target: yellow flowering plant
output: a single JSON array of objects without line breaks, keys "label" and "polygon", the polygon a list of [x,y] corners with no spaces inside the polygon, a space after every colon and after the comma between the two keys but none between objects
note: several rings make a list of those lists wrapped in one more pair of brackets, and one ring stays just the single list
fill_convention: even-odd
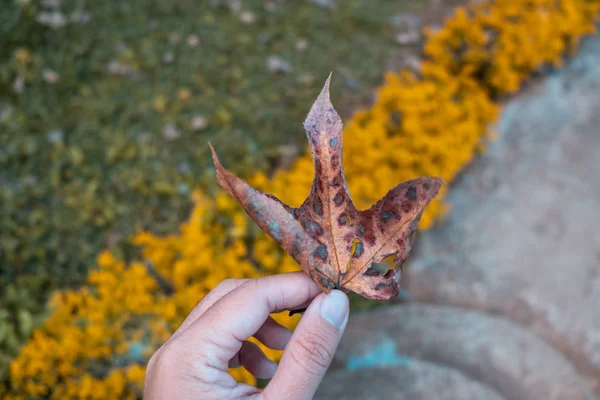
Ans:
[{"label": "yellow flowering plant", "polygon": [[[160,237],[141,231],[133,241],[141,248],[142,260],[127,265],[108,252],[99,254],[96,269],[90,273],[85,288],[55,294],[50,304],[53,313],[41,329],[36,330],[11,365],[9,380],[0,390],[6,399],[34,397],[102,399],[109,398],[140,398],[142,391],[145,363],[158,346],[165,341],[196,303],[221,281],[227,278],[250,278],[296,270],[299,266],[271,240],[248,220],[234,200],[222,192],[212,197],[197,190],[194,209],[177,234]],[[450,182],[483,146],[482,142],[499,113],[498,96],[516,91],[526,78],[548,63],[559,66],[566,51],[574,49],[582,35],[592,33],[600,5],[599,0],[497,0],[481,2],[458,10],[439,32],[426,31],[425,58],[418,72],[403,71],[387,75],[375,102],[369,109],[357,112],[347,124],[344,133],[344,165],[352,196],[359,207],[367,207],[398,182],[424,175],[438,176]],[[259,172],[248,180],[251,185],[274,194],[289,204],[297,206],[308,193],[313,175],[311,156],[307,153],[298,159],[289,170],[276,171],[271,179]],[[427,228],[448,209],[443,202],[437,199],[427,209],[421,220],[421,228]],[[255,384],[254,378],[243,369],[231,371],[238,380]],[[277,314],[276,320],[292,329],[298,320]],[[262,348],[268,356],[277,359],[280,353]],[[155,107],[163,107],[162,101],[157,101]]]},{"label": "yellow flowering plant", "polygon": [[[133,241],[142,248],[143,262],[133,262],[127,265],[106,251],[98,256],[96,269],[89,274],[86,287],[77,290],[56,293],[50,303],[53,313],[41,330],[35,331],[32,337],[11,365],[11,396],[22,393],[32,396],[49,396],[53,398],[138,398],[142,393],[145,363],[158,346],[165,341],[200,299],[225,278],[249,278],[275,272],[267,267],[262,271],[256,266],[244,242],[248,221],[237,214],[231,214],[232,204],[225,196],[210,198],[197,191],[194,196],[196,204],[188,221],[181,225],[179,234],[160,238],[142,231]],[[252,382],[253,378],[243,369],[231,371],[238,379]],[[298,318],[276,315],[278,321],[291,328]],[[263,347],[268,356],[276,359],[280,353]],[[291,262],[286,264],[288,270],[295,270],[295,265]],[[265,247],[265,254],[275,252]]]}]

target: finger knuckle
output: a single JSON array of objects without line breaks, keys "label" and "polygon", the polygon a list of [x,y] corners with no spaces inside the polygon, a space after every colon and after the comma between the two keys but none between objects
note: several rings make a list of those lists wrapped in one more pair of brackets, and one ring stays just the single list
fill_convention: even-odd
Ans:
[{"label": "finger knuckle", "polygon": [[174,352],[170,344],[166,343],[153,354],[150,359],[148,363],[147,370],[154,370],[160,372],[166,371],[170,371],[175,362]]},{"label": "finger knuckle", "polygon": [[153,354],[148,363],[147,370],[147,377],[151,372],[153,377],[159,377],[166,381],[188,380],[193,379],[196,389],[200,392],[214,388],[214,384],[220,380],[223,371],[218,364],[218,360],[214,356],[210,356],[211,350],[210,346],[216,346],[211,340],[200,338],[196,343],[195,349],[191,351],[186,340],[178,340],[166,343],[158,350]]},{"label": "finger knuckle", "polygon": [[304,334],[300,336],[297,342],[296,351],[292,351],[291,355],[297,364],[310,373],[315,375],[319,375],[327,369],[333,357],[333,351],[326,338],[319,334],[312,333],[310,334]]},{"label": "finger knuckle", "polygon": [[215,288],[216,289],[226,289],[235,286],[239,280],[240,279],[229,278],[220,282]]},{"label": "finger knuckle", "polygon": [[257,279],[249,279],[243,283],[240,287],[240,289],[250,291],[256,291],[258,288],[259,284],[259,280]]},{"label": "finger knuckle", "polygon": [[[249,279],[242,284],[239,288],[239,290],[244,292],[244,297],[249,298],[256,299],[254,300],[262,299],[262,296],[269,297],[264,295],[264,290],[261,290],[261,279]],[[270,299],[266,298],[267,302]]]}]

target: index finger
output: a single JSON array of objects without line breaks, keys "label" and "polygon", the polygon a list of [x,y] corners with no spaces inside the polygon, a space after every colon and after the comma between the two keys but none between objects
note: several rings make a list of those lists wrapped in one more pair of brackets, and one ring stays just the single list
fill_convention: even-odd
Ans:
[{"label": "index finger", "polygon": [[234,357],[239,350],[243,341],[254,335],[267,319],[270,313],[281,311],[297,307],[311,300],[321,292],[318,286],[303,272],[290,273],[249,280],[219,299],[212,307],[207,310],[182,333],[182,340],[184,336],[196,344],[200,343],[211,344],[210,355],[204,354],[213,358],[212,362],[218,361],[220,367],[226,370],[230,359]]}]

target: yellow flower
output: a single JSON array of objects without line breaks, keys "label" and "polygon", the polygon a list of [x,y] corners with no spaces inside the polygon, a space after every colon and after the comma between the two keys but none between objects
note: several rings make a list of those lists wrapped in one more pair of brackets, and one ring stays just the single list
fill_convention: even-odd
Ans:
[{"label": "yellow flower", "polygon": [[110,252],[105,250],[98,255],[97,259],[97,263],[100,267],[107,268],[108,268],[113,265],[116,261],[114,257]]},{"label": "yellow flower", "polygon": [[130,366],[127,369],[127,376],[126,374],[127,381],[139,383],[143,383],[145,376],[145,369],[144,367],[140,365],[135,364]]}]

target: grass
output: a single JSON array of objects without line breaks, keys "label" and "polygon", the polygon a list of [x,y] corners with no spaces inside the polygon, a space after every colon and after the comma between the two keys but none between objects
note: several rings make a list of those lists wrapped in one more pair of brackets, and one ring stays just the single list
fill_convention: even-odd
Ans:
[{"label": "grass", "polygon": [[81,285],[99,250],[111,247],[126,258],[132,250],[127,243],[132,234],[144,228],[158,234],[173,232],[192,207],[190,192],[197,186],[215,190],[207,143],[211,140],[228,166],[234,166],[241,176],[287,164],[306,143],[301,123],[330,70],[334,72],[333,101],[346,118],[354,108],[369,102],[372,88],[380,81],[388,59],[400,51],[394,40],[393,16],[399,11],[416,10],[424,3],[393,0],[295,1],[135,0],[131,1],[37,0],[4,0],[0,10],[0,287],[5,288],[0,295],[3,322],[13,326],[10,340],[0,338],[0,353],[13,355],[35,326],[48,294],[56,288]]},{"label": "grass", "polygon": [[[130,2],[113,1],[101,2],[67,1],[56,11],[36,3],[14,3],[1,11],[3,20],[13,21],[3,29],[0,46],[3,59],[0,68],[4,116],[0,136],[2,220],[0,246],[4,277],[10,280],[21,274],[46,272],[68,283],[78,283],[100,248],[114,245],[131,233],[145,228],[160,233],[173,231],[190,209],[190,191],[197,186],[211,186],[213,180],[206,141],[212,141],[229,165],[236,165],[238,173],[248,176],[255,169],[269,169],[282,161],[281,145],[305,144],[301,122],[329,71],[336,72],[334,96],[343,111],[367,100],[371,89],[381,78],[385,61],[394,45],[390,16],[402,5],[396,1],[348,1],[335,10],[305,2],[274,2],[269,12],[262,1],[245,1],[238,12],[233,1],[161,1],[139,0]],[[67,18],[75,12],[90,17],[88,23],[70,23],[55,30],[37,23],[42,12],[59,12]],[[16,94],[12,88],[19,79],[24,79],[22,94]],[[270,64],[283,63],[283,71],[269,71]],[[58,78],[53,84],[42,76],[54,73]]]}]

